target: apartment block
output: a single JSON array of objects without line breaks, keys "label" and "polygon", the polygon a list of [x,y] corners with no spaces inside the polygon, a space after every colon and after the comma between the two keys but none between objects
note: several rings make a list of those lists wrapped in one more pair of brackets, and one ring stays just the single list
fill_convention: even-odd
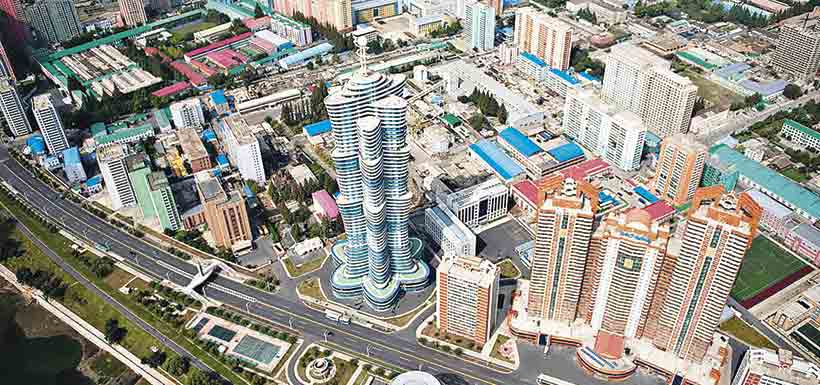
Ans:
[{"label": "apartment block", "polygon": [[173,121],[176,128],[179,129],[185,127],[198,127],[206,124],[201,101],[197,98],[193,98],[171,104],[170,109]]},{"label": "apartment block", "polygon": [[496,324],[496,312],[500,271],[498,267],[489,261],[478,257],[470,256],[457,256],[444,259],[438,268],[437,275],[437,320],[439,329],[445,333],[460,336],[475,342],[479,346],[483,346],[489,339]]},{"label": "apartment block", "polygon": [[58,113],[51,100],[50,94],[42,94],[33,97],[31,101],[33,115],[44,139],[47,148],[50,154],[59,154],[69,147],[63,126]]},{"label": "apartment block", "polygon": [[8,78],[0,78],[0,110],[7,125],[13,136],[20,136],[28,134],[32,132],[32,130],[16,88],[14,82]]},{"label": "apartment block", "polygon": [[745,354],[735,375],[732,385],[761,385],[765,384],[782,385],[814,385],[820,382],[820,367],[812,362],[794,356],[792,352],[787,350],[780,350],[776,352],[765,349],[749,349]]},{"label": "apartment block", "polygon": [[514,33],[514,44],[522,51],[531,53],[546,63],[549,67],[567,71],[570,65],[570,56],[573,42],[572,35],[572,26],[556,18],[550,16],[535,8],[525,7],[516,10]]},{"label": "apartment block", "polygon": [[253,131],[244,119],[239,116],[232,116],[224,119],[219,126],[218,133],[225,149],[231,162],[239,171],[243,180],[254,180],[260,185],[265,185],[267,181],[261,155],[261,151],[259,142]]},{"label": "apartment block", "polygon": [[244,199],[238,191],[225,192],[219,180],[206,172],[195,173],[195,178],[200,201],[204,208],[204,214],[207,225],[215,244],[219,247],[224,247],[236,251],[246,249],[252,246],[252,237],[249,219]]},{"label": "apartment block", "polygon": [[147,21],[145,10],[145,5],[143,0],[118,0],[120,15],[123,21],[126,26],[136,26],[145,24]]},{"label": "apartment block", "polygon": [[79,19],[76,7],[73,0],[38,0],[26,6],[25,11],[27,19],[39,38],[50,43],[64,42],[78,36],[83,32]]},{"label": "apartment block", "polygon": [[443,257],[465,256],[472,256],[476,255],[476,236],[442,201],[439,205],[425,209],[425,225],[427,233],[435,243],[439,245]]},{"label": "apartment block", "polygon": [[816,76],[816,72],[820,66],[820,27],[816,18],[802,20],[798,22],[781,25],[772,62],[776,72],[785,74],[800,82],[811,83]]},{"label": "apartment block", "polygon": [[482,51],[494,48],[495,30],[496,23],[495,20],[496,15],[495,9],[482,2],[474,1],[476,2],[467,2],[465,6],[464,33],[467,40],[467,47],[471,49],[476,49]]},{"label": "apartment block", "polygon": [[116,211],[124,207],[129,207],[137,204],[136,197],[128,175],[128,168],[126,163],[126,159],[129,153],[127,146],[116,143],[97,149],[97,161],[110,198],[112,209]]},{"label": "apartment block", "polygon": [[663,140],[652,186],[656,195],[676,206],[683,205],[691,200],[700,182],[708,155],[708,148],[695,140],[694,136],[687,134],[676,134]]}]

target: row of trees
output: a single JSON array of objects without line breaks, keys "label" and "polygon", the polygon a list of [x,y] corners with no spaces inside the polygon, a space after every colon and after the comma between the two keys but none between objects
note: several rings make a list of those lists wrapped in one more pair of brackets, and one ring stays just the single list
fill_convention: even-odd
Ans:
[{"label": "row of trees", "polygon": [[[470,102],[477,106],[483,115],[497,117],[500,123],[505,124],[508,116],[508,113],[505,106],[497,101],[491,94],[483,92],[475,88],[472,93],[467,99]],[[464,101],[463,97],[460,101]]]},{"label": "row of trees", "polygon": [[334,52],[338,53],[353,49],[355,48],[355,44],[351,35],[346,35],[338,31],[333,25],[326,23],[320,23],[315,17],[307,17],[299,12],[295,12],[292,17],[293,19],[310,25],[313,32],[325,37],[334,47]]},{"label": "row of trees", "polygon": [[454,21],[443,26],[430,32],[429,35],[430,38],[436,38],[447,37],[452,36],[462,31],[463,28],[459,21]]},{"label": "row of trees", "polygon": [[578,11],[576,16],[581,19],[586,20],[593,24],[597,25],[598,24],[598,20],[597,15],[595,12],[591,11],[589,7],[585,8],[583,8]]},{"label": "row of trees", "polygon": [[729,8],[725,8],[723,3],[715,2],[708,0],[680,0],[676,2],[668,1],[650,4],[644,4],[643,0],[636,3],[633,10],[637,17],[654,17],[662,15],[678,17],[681,12],[685,13],[692,19],[706,23],[731,22],[740,24],[755,28],[765,27],[773,23],[810,11],[817,2],[795,3],[790,2],[791,9],[773,15],[769,17],[749,11],[740,4],[736,4]]},{"label": "row of trees", "polygon": [[571,51],[570,64],[572,66],[576,73],[587,72],[591,75],[599,78],[603,77],[605,69],[605,64],[598,60],[592,58],[587,50],[577,47],[573,47]]},{"label": "row of trees", "polygon": [[23,267],[18,269],[15,274],[18,281],[28,286],[41,290],[46,297],[49,298],[61,299],[65,294],[67,287],[61,278],[49,271],[41,270],[40,269],[33,271],[27,267]]}]

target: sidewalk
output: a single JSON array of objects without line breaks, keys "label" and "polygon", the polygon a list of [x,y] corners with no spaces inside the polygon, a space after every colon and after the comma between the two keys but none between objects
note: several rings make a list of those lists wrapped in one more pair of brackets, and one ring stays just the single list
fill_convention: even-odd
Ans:
[{"label": "sidewalk", "polygon": [[177,385],[177,382],[169,378],[159,371],[146,365],[141,364],[141,359],[120,345],[111,345],[105,339],[104,334],[57,301],[47,301],[40,291],[28,288],[18,282],[14,273],[0,264],[0,275],[23,292],[30,292],[38,304],[65,323],[99,348],[109,353],[147,381],[153,385]]}]

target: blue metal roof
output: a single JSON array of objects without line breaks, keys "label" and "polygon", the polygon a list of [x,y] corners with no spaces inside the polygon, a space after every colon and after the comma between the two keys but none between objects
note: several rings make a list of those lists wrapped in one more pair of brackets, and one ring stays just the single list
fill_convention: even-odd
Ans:
[{"label": "blue metal roof", "polygon": [[562,71],[556,68],[550,68],[549,72],[557,76],[561,79],[563,80],[571,85],[575,85],[580,84],[580,81],[573,76],[568,73],[564,71]]},{"label": "blue metal roof", "polygon": [[319,122],[311,124],[304,126],[304,129],[307,134],[312,137],[313,136],[320,135],[331,131],[331,122],[328,120],[324,120]]},{"label": "blue metal roof", "polygon": [[77,147],[71,147],[63,151],[63,156],[64,164],[68,165],[71,164],[81,164],[81,160],[79,151]]},{"label": "blue metal roof", "polygon": [[26,143],[31,150],[33,154],[41,154],[45,153],[46,149],[44,140],[42,136],[38,135],[35,135],[27,139]]},{"label": "blue metal roof", "polygon": [[470,149],[478,156],[501,177],[507,181],[524,172],[523,168],[515,162],[507,155],[494,143],[486,139],[483,139],[478,142],[470,145]]},{"label": "blue metal roof", "polygon": [[577,75],[589,81],[597,82],[601,82],[601,79],[598,78],[585,71],[584,71],[576,73],[579,74]]},{"label": "blue metal roof", "polygon": [[734,80],[741,74],[751,68],[751,66],[745,63],[741,62],[736,63],[728,64],[713,72],[720,77],[725,79]]},{"label": "blue metal roof", "polygon": [[525,135],[515,128],[513,127],[508,127],[499,133],[499,136],[512,146],[518,152],[527,158],[543,151],[540,147]]},{"label": "blue metal roof", "polygon": [[228,159],[226,155],[222,153],[219,153],[216,158],[217,164],[221,166],[224,165],[229,165],[229,163]]},{"label": "blue metal roof", "polygon": [[659,201],[659,199],[643,187],[642,186],[638,186],[634,188],[634,192],[649,203],[654,203],[658,201]]},{"label": "blue metal roof", "polygon": [[216,136],[213,130],[211,129],[207,129],[202,132],[201,138],[207,142],[216,140]]},{"label": "blue metal roof", "polygon": [[584,157],[584,153],[580,146],[573,142],[569,142],[569,143],[556,147],[547,151],[551,156],[559,162],[562,163],[575,159],[579,157]]},{"label": "blue metal roof", "polygon": [[540,67],[545,67],[548,65],[543,60],[525,51],[526,52],[521,52],[520,56],[530,61],[534,64]]},{"label": "blue metal roof", "polygon": [[88,179],[85,183],[87,187],[92,187],[100,184],[102,180],[101,175],[97,175],[93,177]]},{"label": "blue metal roof", "polygon": [[214,103],[219,105],[226,104],[228,103],[223,90],[218,90],[211,93],[210,92],[210,96]]},{"label": "blue metal roof", "polygon": [[764,97],[766,97],[782,92],[785,88],[788,83],[787,81],[780,79],[775,80],[765,83],[763,83],[747,79],[740,82],[740,85],[749,91],[757,93]]}]

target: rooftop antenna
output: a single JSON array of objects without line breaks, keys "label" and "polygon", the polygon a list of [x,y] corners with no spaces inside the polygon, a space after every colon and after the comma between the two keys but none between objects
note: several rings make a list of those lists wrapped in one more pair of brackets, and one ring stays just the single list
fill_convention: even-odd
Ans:
[{"label": "rooftop antenna", "polygon": [[362,74],[365,75],[367,74],[367,44],[368,42],[366,37],[362,36],[356,40],[356,44],[358,48],[358,53],[361,70]]}]

